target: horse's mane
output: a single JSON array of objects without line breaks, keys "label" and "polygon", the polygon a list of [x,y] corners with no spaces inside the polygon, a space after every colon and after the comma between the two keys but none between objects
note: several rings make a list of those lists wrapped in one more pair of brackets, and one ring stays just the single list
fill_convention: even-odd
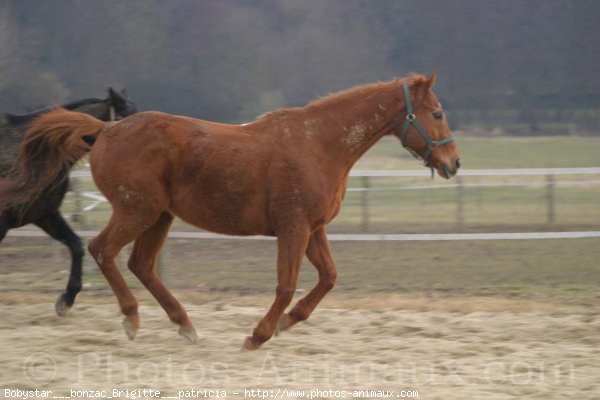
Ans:
[{"label": "horse's mane", "polygon": [[262,114],[257,120],[286,114],[290,112],[299,111],[303,110],[307,111],[326,107],[359,95],[366,95],[388,89],[397,87],[400,91],[404,82],[408,81],[412,85],[417,85],[426,81],[427,77],[414,73],[404,78],[395,78],[388,81],[371,83],[358,85],[351,88],[319,97],[311,101],[303,107],[286,108],[282,108]]},{"label": "horse's mane", "polygon": [[363,84],[324,96],[318,98],[311,101],[304,107],[305,109],[316,108],[333,104],[358,95],[367,95],[373,92],[379,92],[388,89],[401,89],[402,85],[407,82],[412,86],[424,83],[427,79],[427,77],[420,74],[412,73],[407,77],[401,78],[397,78],[387,81]]},{"label": "horse's mane", "polygon": [[304,108],[306,109],[315,108],[319,108],[340,102],[358,95],[365,95],[372,92],[377,92],[390,87],[390,85],[399,81],[398,79],[385,82],[378,82],[358,85],[351,88],[319,97],[309,102]]},{"label": "horse's mane", "polygon": [[[15,124],[29,122],[37,117],[50,111],[57,107],[51,106],[46,106],[27,113],[21,114],[15,114],[7,113],[5,114],[6,120],[10,123]],[[60,107],[68,110],[72,110],[88,105],[95,104],[106,101],[105,99],[91,98],[82,99],[74,101],[61,105]]]}]

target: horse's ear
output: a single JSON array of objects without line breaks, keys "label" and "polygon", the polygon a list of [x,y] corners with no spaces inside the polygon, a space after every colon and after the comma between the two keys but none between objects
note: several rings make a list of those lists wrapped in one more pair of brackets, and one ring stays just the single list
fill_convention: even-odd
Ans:
[{"label": "horse's ear", "polygon": [[412,90],[412,94],[414,97],[413,101],[417,102],[426,97],[427,97],[429,92],[431,92],[432,86],[434,85],[436,78],[435,72],[428,77],[418,74],[412,74],[410,77],[411,81],[410,85]]},{"label": "horse's ear", "polygon": [[108,88],[109,98],[110,100],[113,105],[124,104],[126,103],[126,95],[118,92],[111,87]]},{"label": "horse's ear", "polygon": [[436,79],[436,73],[434,72],[432,72],[425,82],[427,87],[430,89],[434,86]]}]

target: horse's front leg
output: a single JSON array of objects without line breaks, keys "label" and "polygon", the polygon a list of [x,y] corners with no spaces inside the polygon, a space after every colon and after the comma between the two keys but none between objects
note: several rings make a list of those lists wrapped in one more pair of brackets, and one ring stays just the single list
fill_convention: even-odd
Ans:
[{"label": "horse's front leg", "polygon": [[337,275],[337,271],[326,234],[326,228],[323,226],[314,232],[310,237],[306,253],[308,258],[318,271],[319,275],[319,279],[316,285],[305,297],[298,301],[289,313],[283,316],[278,327],[281,330],[286,330],[298,322],[306,320],[329,291],[334,287]]},{"label": "horse's front leg", "polygon": [[265,342],[271,338],[283,313],[292,300],[296,287],[299,271],[304,254],[306,250],[310,233],[308,226],[304,226],[300,227],[296,226],[294,230],[279,234],[277,239],[278,247],[277,273],[278,279],[278,285],[276,289],[276,297],[274,302],[269,310],[253,331],[253,335],[246,338],[245,343],[245,348],[252,350],[258,348]]},{"label": "horse's front leg", "polygon": [[82,288],[82,262],[84,251],[81,240],[74,232],[63,218],[59,211],[52,213],[34,223],[54,239],[59,241],[68,247],[71,254],[72,261],[69,278],[66,290],[59,298],[55,304],[55,309],[58,315],[65,316],[68,312],[74,303],[76,296]]}]

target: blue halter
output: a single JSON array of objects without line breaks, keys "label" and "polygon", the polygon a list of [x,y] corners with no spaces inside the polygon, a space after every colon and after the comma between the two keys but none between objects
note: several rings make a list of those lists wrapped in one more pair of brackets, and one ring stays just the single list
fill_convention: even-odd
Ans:
[{"label": "blue halter", "polygon": [[[405,98],[407,115],[402,129],[401,140],[402,146],[408,150],[415,158],[422,159],[426,166],[432,153],[436,148],[454,141],[454,137],[450,136],[436,141],[432,139],[418,122],[414,113],[410,98],[410,94],[408,84],[405,82],[403,86],[403,90]],[[427,143],[427,147],[423,155],[419,155],[416,151],[407,145],[406,141],[409,125],[413,126]]]}]

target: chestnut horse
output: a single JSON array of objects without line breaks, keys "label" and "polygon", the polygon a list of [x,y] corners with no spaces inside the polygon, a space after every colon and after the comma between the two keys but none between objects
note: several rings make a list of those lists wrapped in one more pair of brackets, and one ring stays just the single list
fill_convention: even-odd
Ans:
[{"label": "chestnut horse", "polygon": [[[397,135],[404,145],[445,179],[453,176],[459,167],[459,154],[437,98],[431,89],[436,77],[412,75],[406,78],[360,86],[313,101],[303,108],[284,109],[266,114],[250,124],[230,125],[155,112],[143,112],[114,123],[104,123],[86,115],[58,110],[40,117],[28,133],[30,142],[46,141],[62,148],[50,162],[78,159],[89,149],[88,144],[95,138],[89,157],[95,183],[112,205],[113,213],[107,226],[89,243],[89,249],[113,290],[125,317],[123,323],[127,336],[133,340],[139,327],[137,301],[117,268],[115,257],[126,244],[135,243],[127,266],[157,300],[186,339],[197,342],[197,333],[184,309],[163,284],[156,273],[156,260],[175,216],[202,229],[228,235],[276,235],[278,248],[276,297],[268,312],[245,341],[245,348],[255,349],[271,338],[277,329],[284,330],[307,318],[335,283],[337,273],[326,234],[326,226],[338,213],[343,201],[350,169],[357,160],[382,137],[389,134]],[[315,287],[286,314],[285,310],[292,301],[302,260],[305,254],[318,271],[319,278]]]}]

